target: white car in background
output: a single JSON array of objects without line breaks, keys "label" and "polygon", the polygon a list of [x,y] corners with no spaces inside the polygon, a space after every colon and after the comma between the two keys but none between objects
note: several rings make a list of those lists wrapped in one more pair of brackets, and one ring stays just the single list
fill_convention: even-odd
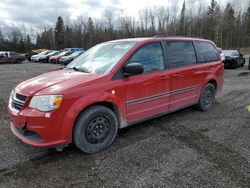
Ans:
[{"label": "white car in background", "polygon": [[51,52],[51,50],[47,50],[45,51],[44,51],[36,55],[31,56],[31,61],[35,62],[39,62],[41,58],[42,57],[43,57],[49,53]]},{"label": "white car in background", "polygon": [[225,56],[225,55],[222,49],[220,48],[218,48],[218,52],[219,51],[222,62],[224,62],[226,57]]}]

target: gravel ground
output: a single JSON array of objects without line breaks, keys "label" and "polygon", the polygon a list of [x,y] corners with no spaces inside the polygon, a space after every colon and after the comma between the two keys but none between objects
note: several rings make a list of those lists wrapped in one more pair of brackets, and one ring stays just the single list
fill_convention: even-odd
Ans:
[{"label": "gravel ground", "polygon": [[69,146],[64,151],[59,153],[52,149],[34,148],[23,143],[13,136],[9,128],[6,110],[7,101],[12,87],[20,81],[29,77],[59,67],[55,65],[23,63],[25,64],[0,65],[0,187],[118,187],[232,187],[250,187],[250,116],[245,107],[250,104],[250,73],[246,66],[235,70],[225,70],[224,92],[217,97],[214,109],[205,113],[189,108],[152,120],[121,130],[114,144],[105,151],[92,155],[83,154],[73,146]]}]

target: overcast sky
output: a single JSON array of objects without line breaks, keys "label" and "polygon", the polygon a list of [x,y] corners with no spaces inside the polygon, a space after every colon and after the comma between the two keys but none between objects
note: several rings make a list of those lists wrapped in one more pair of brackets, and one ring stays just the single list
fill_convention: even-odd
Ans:
[{"label": "overcast sky", "polygon": [[[76,19],[79,16],[87,17],[100,18],[104,11],[108,10],[109,11],[116,15],[120,13],[122,9],[127,15],[134,16],[138,15],[138,11],[144,7],[163,6],[169,6],[174,3],[181,5],[184,0],[117,0],[37,0],[0,0],[0,24],[23,24],[27,26],[40,26],[55,25],[56,19],[59,15],[72,20]],[[203,2],[206,7],[210,0],[185,0],[192,5],[192,2],[199,1]],[[243,3],[249,0],[237,0],[240,7]],[[230,0],[218,0],[222,5],[229,1],[234,1]]]}]

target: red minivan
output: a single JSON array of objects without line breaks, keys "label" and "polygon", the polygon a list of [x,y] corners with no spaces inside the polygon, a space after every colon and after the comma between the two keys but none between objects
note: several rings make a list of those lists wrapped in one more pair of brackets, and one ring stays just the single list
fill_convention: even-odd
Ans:
[{"label": "red minivan", "polygon": [[220,56],[214,43],[208,40],[193,38],[178,38],[137,38],[112,41],[99,44],[90,49],[76,59],[66,67],[48,72],[22,82],[15,86],[10,96],[8,108],[11,129],[14,134],[24,142],[34,146],[49,147],[54,147],[59,150],[72,142],[81,150],[87,153],[94,153],[102,150],[111,145],[116,137],[118,129],[187,107],[195,105],[202,111],[210,110],[214,106],[215,95],[222,90],[224,79],[223,80],[224,67],[221,61]]}]

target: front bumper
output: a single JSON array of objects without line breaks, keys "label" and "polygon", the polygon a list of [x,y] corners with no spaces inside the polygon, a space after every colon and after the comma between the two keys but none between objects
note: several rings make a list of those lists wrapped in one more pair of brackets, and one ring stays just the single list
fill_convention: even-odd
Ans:
[{"label": "front bumper", "polygon": [[65,59],[67,60],[59,60],[59,63],[63,65],[65,65],[69,64],[71,60],[69,59]]},{"label": "front bumper", "polygon": [[50,59],[49,62],[52,63],[58,63],[58,59]]},{"label": "front bumper", "polygon": [[40,60],[36,58],[31,58],[31,61],[36,62],[38,62]]},{"label": "front bumper", "polygon": [[66,145],[71,142],[70,137],[65,138],[65,133],[63,129],[63,121],[62,123],[63,118],[56,113],[51,112],[50,118],[45,118],[45,113],[32,109],[27,108],[19,112],[13,110],[9,105],[8,107],[8,113],[10,121],[10,126],[11,130],[15,136],[25,143],[33,146],[42,147],[54,147],[60,145]]}]

